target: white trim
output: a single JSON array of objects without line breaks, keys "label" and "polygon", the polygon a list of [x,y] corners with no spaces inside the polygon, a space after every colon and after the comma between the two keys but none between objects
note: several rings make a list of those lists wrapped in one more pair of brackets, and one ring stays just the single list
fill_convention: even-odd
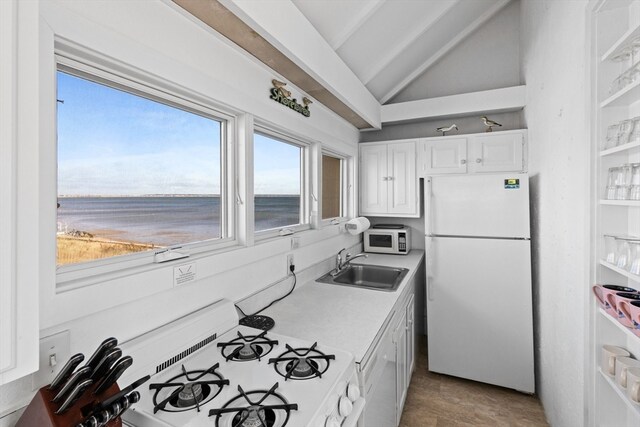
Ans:
[{"label": "white trim", "polygon": [[336,217],[326,218],[322,218],[322,198],[324,189],[321,187],[324,170],[320,167],[321,172],[318,178],[318,186],[320,189],[318,197],[318,217],[322,226],[338,225],[338,226],[349,219],[348,212],[348,178],[349,166],[348,161],[350,156],[345,155],[329,149],[321,149],[320,164],[322,166],[322,157],[325,156],[332,157],[340,160],[340,215]]},{"label": "white trim", "polygon": [[[172,83],[154,77],[152,83],[144,81],[144,73],[137,71],[135,76],[123,76],[116,70],[125,68],[94,52],[86,61],[76,53],[69,51],[70,44],[57,43],[58,51],[56,55],[56,70],[99,84],[119,90],[175,108],[190,112],[220,123],[221,128],[220,143],[221,204],[220,221],[221,238],[204,241],[172,245],[171,247],[184,247],[192,255],[236,245],[234,235],[235,213],[234,194],[235,196],[234,167],[235,154],[234,143],[236,131],[235,117],[207,104],[201,96],[198,103],[188,99],[189,93],[178,88],[179,94],[174,93],[176,88]],[[90,261],[77,264],[57,266],[57,292],[64,292],[103,281],[107,278],[120,277],[124,274],[138,273],[131,268],[144,268],[153,262],[158,249]]]},{"label": "white trim", "polygon": [[[261,241],[263,240],[307,230],[311,228],[309,216],[310,210],[310,200],[312,178],[311,157],[311,149],[312,143],[304,141],[289,135],[277,129],[261,124],[254,125],[254,132],[270,138],[273,140],[298,147],[300,150],[300,198],[299,223],[263,230],[254,231],[256,241]],[[254,198],[256,196],[254,187]],[[254,207],[254,216],[255,214],[255,205]]]}]

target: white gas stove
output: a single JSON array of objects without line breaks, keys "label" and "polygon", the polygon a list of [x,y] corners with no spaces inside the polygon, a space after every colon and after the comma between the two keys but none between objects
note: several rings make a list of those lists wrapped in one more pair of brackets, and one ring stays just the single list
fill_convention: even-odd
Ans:
[{"label": "white gas stove", "polygon": [[141,393],[141,400],[123,415],[123,420],[134,427],[161,426],[270,427],[351,427],[356,425],[365,401],[360,395],[354,357],[347,352],[324,346],[319,343],[292,338],[239,325],[236,311],[231,301],[223,300],[155,330],[122,344],[123,351],[133,356],[134,364],[118,382],[123,387],[146,375],[152,375],[151,379],[137,390]]}]

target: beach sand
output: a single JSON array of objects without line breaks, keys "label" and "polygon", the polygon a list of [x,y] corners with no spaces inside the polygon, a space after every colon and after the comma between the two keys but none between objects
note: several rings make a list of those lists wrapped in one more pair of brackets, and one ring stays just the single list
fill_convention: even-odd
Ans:
[{"label": "beach sand", "polygon": [[57,237],[57,265],[62,265],[71,264],[138,252],[146,251],[159,247],[154,245],[132,242],[124,242],[111,240],[95,237],[81,237],[59,234]]}]

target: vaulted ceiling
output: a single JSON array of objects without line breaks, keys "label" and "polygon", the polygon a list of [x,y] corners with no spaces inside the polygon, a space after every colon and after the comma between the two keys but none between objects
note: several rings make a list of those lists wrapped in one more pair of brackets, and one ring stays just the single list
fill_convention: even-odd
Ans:
[{"label": "vaulted ceiling", "polygon": [[291,0],[333,49],[381,104],[385,103],[487,21],[507,4],[510,0],[344,0],[340,1],[314,0]]},{"label": "vaulted ceiling", "polygon": [[172,0],[190,14],[237,44],[280,75],[360,129],[381,127],[381,105],[389,103],[399,93],[448,54],[508,4],[512,0]]}]

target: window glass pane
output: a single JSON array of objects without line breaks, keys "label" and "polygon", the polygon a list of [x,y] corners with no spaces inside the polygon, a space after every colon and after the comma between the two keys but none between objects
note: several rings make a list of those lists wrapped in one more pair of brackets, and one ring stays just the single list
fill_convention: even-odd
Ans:
[{"label": "window glass pane", "polygon": [[341,217],[342,216],[342,159],[324,155],[322,157],[322,219]]},{"label": "window glass pane", "polygon": [[58,72],[58,130],[58,209],[57,264],[61,265],[86,261],[169,246],[224,237],[221,228],[221,138],[222,122],[208,118],[62,72]]},{"label": "window glass pane", "polygon": [[262,134],[254,134],[254,195],[255,217],[255,231],[259,231],[300,224],[301,220],[301,147],[287,143]]}]

